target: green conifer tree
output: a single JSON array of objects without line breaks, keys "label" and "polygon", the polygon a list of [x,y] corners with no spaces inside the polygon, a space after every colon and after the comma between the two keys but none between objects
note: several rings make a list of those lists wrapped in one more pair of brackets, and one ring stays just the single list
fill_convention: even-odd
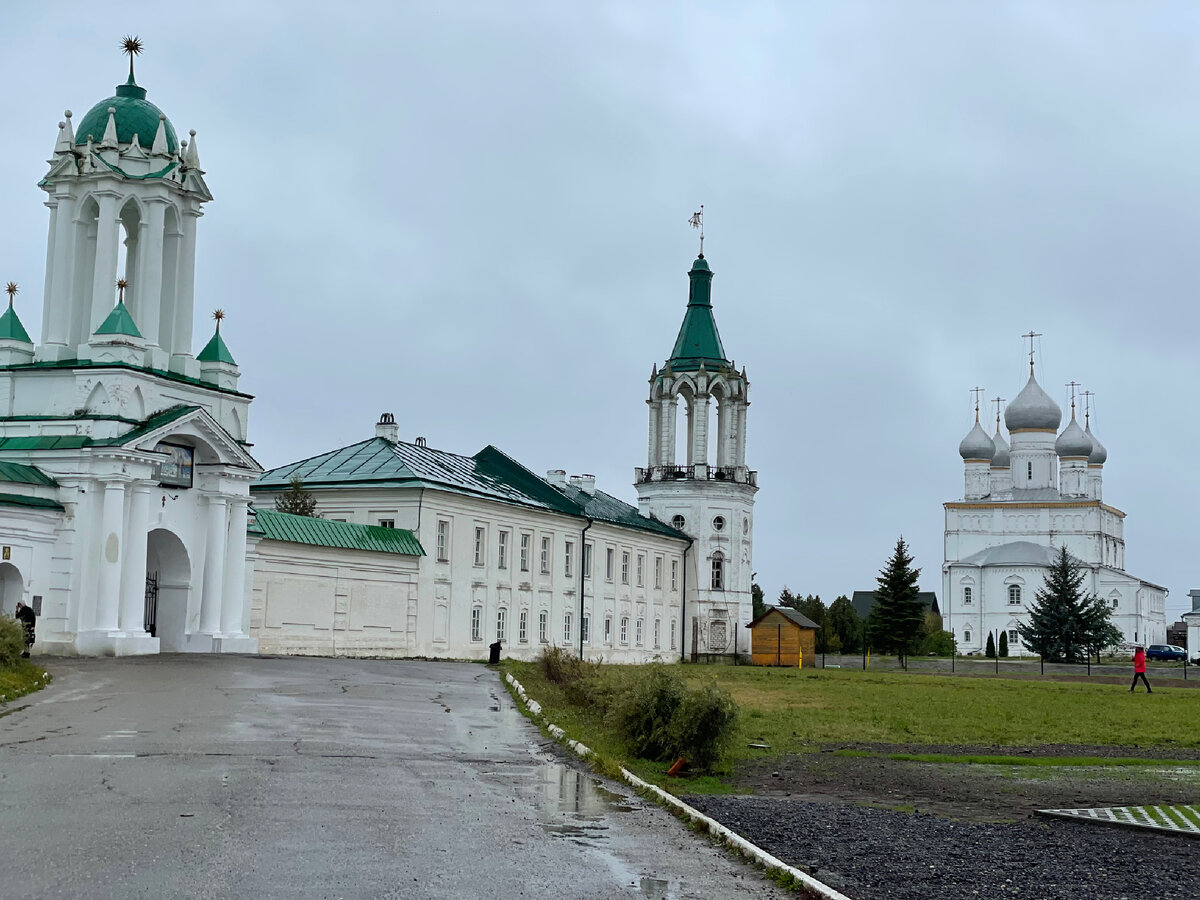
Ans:
[{"label": "green conifer tree", "polygon": [[275,501],[275,509],[280,512],[309,517],[320,517],[316,512],[316,500],[312,493],[308,491],[300,477],[296,476],[290,480],[288,490],[277,497]]},{"label": "green conifer tree", "polygon": [[1018,631],[1026,647],[1050,661],[1083,662],[1089,653],[1096,652],[1121,640],[1123,635],[1111,624],[1111,610],[1095,596],[1085,595],[1083,588],[1086,573],[1073,560],[1065,547],[1060,547],[1057,559],[1046,575],[1044,586],[1036,594],[1034,604],[1030,607],[1028,624],[1018,624]]},{"label": "green conifer tree", "polygon": [[907,545],[901,535],[885,568],[880,571],[875,592],[875,603],[868,618],[867,628],[871,646],[882,652],[892,652],[902,656],[912,652],[919,643],[924,622],[924,608],[919,598],[918,581],[920,570],[912,568],[913,557],[909,554]]},{"label": "green conifer tree", "polygon": [[828,615],[829,625],[834,634],[839,638],[842,653],[857,653],[862,649],[863,643],[864,622],[855,609],[847,596],[841,595],[830,605]]},{"label": "green conifer tree", "polygon": [[996,646],[994,636],[990,631],[987,638],[985,653],[986,657],[990,659],[996,658]]},{"label": "green conifer tree", "polygon": [[1009,646],[1008,642],[1007,631],[1001,631],[1000,634],[998,653],[1000,658],[1007,658],[1009,655]]},{"label": "green conifer tree", "polygon": [[760,585],[752,581],[752,619],[756,620],[768,610],[764,600],[764,593]]}]

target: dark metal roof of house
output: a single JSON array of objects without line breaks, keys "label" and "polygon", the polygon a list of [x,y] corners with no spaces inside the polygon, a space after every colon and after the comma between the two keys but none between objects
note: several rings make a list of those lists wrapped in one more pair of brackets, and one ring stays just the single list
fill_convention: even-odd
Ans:
[{"label": "dark metal roof of house", "polygon": [[[851,604],[862,619],[867,619],[875,603],[875,591],[854,591],[851,600]],[[935,592],[927,591],[918,592],[918,597],[926,608],[940,615],[940,609]]]}]

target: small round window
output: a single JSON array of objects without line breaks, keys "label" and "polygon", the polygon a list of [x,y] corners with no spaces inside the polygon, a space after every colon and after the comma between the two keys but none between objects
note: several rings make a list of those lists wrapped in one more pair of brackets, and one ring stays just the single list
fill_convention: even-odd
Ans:
[{"label": "small round window", "polygon": [[717,531],[722,531],[725,527],[726,522],[724,516],[716,516],[712,521],[712,528]]},{"label": "small round window", "polygon": [[683,516],[676,514],[671,521],[672,526],[678,530],[683,530],[686,523]]}]

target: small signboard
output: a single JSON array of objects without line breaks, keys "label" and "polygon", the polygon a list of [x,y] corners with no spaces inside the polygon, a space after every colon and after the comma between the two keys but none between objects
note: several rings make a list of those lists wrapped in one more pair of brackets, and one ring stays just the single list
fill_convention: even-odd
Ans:
[{"label": "small signboard", "polygon": [[33,595],[32,598],[31,607],[35,615],[40,617],[42,613],[42,607],[43,595]]},{"label": "small signboard", "polygon": [[193,482],[194,448],[188,446],[165,443],[159,443],[155,448],[155,452],[165,454],[168,458],[158,466],[158,483],[163,486],[186,488],[192,488]]},{"label": "small signboard", "polygon": [[11,559],[11,546],[7,545],[3,545],[1,555],[3,560],[7,561]]}]

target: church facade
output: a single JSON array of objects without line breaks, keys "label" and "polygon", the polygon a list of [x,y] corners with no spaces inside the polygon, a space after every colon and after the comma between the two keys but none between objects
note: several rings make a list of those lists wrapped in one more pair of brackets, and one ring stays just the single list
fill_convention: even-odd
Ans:
[{"label": "church facade", "polygon": [[36,344],[27,333],[11,300],[0,321],[0,602],[9,615],[20,598],[38,611],[36,652],[56,654],[137,654],[164,651],[247,651],[257,646],[248,635],[246,532],[250,483],[262,470],[247,450],[249,396],[236,389],[240,373],[218,329],[198,354],[193,353],[194,271],[198,223],[210,199],[195,140],[180,141],[171,122],[135,81],[131,64],[129,79],[73,125],[69,110],[60,123],[48,171],[40,183],[50,212],[41,337]]},{"label": "church facade", "polygon": [[[672,661],[749,653],[750,588],[753,498],[757,475],[745,466],[747,379],[724,356],[712,313],[709,266],[701,255],[691,269],[689,303],[673,354],[651,379],[649,466],[635,470],[639,508],[597,489],[594,477],[551,470],[541,477],[491,445],[470,456],[430,448],[422,438],[402,442],[393,416],[385,413],[368,439],[266,472],[250,487],[259,516],[250,532],[253,567],[252,632],[265,652],[486,659],[491,644],[499,640],[505,654],[530,659],[549,646],[612,662]],[[255,530],[263,519],[281,538],[283,526],[311,533],[322,527],[360,528],[363,542],[342,550],[306,554]],[[315,500],[320,520],[304,521],[269,511],[297,478]],[[675,460],[676,409],[685,404],[687,458]],[[709,408],[715,399],[715,428],[709,428]]]},{"label": "church facade", "polygon": [[1029,381],[1003,413],[1009,439],[1002,435],[998,413],[994,435],[988,436],[978,419],[958,449],[964,465],[964,499],[945,503],[945,560],[942,568],[943,626],[954,635],[961,653],[983,652],[990,633],[998,645],[1001,634],[1006,634],[1011,655],[1028,655],[1018,635],[1017,625],[1028,622],[1028,611],[1063,546],[1086,573],[1084,590],[1103,599],[1111,611],[1112,621],[1128,641],[1147,644],[1166,640],[1165,588],[1134,576],[1125,571],[1124,512],[1103,500],[1103,471],[1108,452],[1092,432],[1089,414],[1081,428],[1072,402],[1070,423],[1059,433],[1063,412],[1036,381],[1031,360]]}]

